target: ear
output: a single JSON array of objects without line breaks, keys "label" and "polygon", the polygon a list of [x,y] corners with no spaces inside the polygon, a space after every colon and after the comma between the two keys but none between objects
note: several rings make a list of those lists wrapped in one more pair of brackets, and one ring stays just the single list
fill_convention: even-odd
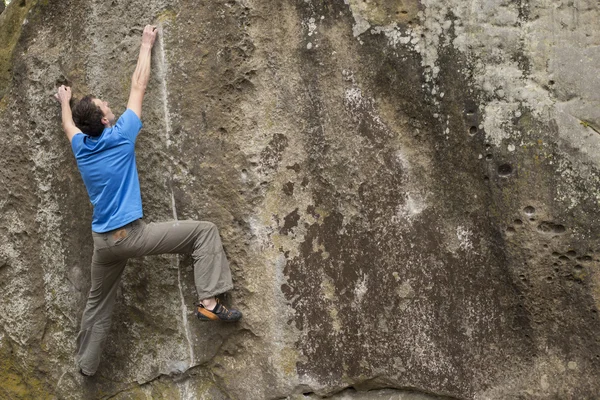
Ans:
[{"label": "ear", "polygon": [[106,126],[109,126],[110,125],[110,121],[105,117],[104,116],[101,120],[101,123]]}]

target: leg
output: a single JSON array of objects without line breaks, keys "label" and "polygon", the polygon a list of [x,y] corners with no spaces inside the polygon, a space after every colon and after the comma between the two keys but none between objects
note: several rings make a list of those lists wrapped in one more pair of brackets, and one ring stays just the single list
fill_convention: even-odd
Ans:
[{"label": "leg", "polygon": [[121,258],[138,257],[148,255],[170,253],[191,253],[194,261],[194,277],[199,299],[211,298],[232,289],[233,285],[228,261],[224,252],[218,230],[213,223],[201,221],[176,221],[146,224],[140,220],[133,227],[129,235],[122,243],[112,247],[112,251]]},{"label": "leg", "polygon": [[194,260],[194,269],[195,283],[199,299],[201,304],[196,308],[196,316],[201,320],[223,321],[234,322],[239,320],[243,315],[236,309],[229,309],[217,301],[214,296],[229,290],[233,287],[229,266],[217,228],[213,223],[200,221],[173,221],[164,223],[150,224],[141,229],[139,251],[135,256],[163,253],[191,253]]},{"label": "leg", "polygon": [[77,349],[76,362],[82,373],[86,375],[93,375],[97,369],[103,347],[109,333],[116,294],[119,282],[126,263],[128,259],[112,259],[109,248],[98,249],[95,247],[92,259],[91,273],[92,285],[86,306],[82,318],[81,326],[77,341]]}]

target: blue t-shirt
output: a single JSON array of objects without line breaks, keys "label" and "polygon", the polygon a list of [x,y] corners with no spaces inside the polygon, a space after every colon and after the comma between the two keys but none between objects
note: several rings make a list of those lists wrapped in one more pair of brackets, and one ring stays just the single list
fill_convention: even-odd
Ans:
[{"label": "blue t-shirt", "polygon": [[94,232],[101,233],[116,229],[143,216],[139,182],[134,149],[137,136],[142,127],[142,123],[138,116],[128,108],[121,116],[113,127],[105,128],[101,136],[95,138],[82,133],[74,135],[71,143],[78,167],[86,187],[91,202],[94,208],[92,226]]}]

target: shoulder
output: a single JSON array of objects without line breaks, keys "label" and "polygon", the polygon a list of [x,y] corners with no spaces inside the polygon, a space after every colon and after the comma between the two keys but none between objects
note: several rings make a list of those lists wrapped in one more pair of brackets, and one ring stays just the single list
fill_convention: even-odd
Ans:
[{"label": "shoulder", "polygon": [[128,122],[139,123],[141,126],[142,122],[139,117],[132,109],[128,108],[127,108],[123,114],[120,117],[117,122],[117,125],[121,120]]},{"label": "shoulder", "polygon": [[142,122],[136,113],[132,110],[128,108],[119,118],[114,126],[114,130],[117,134],[122,136],[133,142],[134,142],[138,134],[142,127]]},{"label": "shoulder", "polygon": [[78,132],[71,137],[71,146],[74,151],[80,148],[84,140],[85,134],[81,133],[83,132]]}]

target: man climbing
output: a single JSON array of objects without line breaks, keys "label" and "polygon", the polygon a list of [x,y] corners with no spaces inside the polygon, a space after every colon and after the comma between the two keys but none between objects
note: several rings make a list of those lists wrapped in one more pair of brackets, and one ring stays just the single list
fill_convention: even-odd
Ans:
[{"label": "man climbing", "polygon": [[91,288],[82,318],[80,331],[78,336],[76,361],[81,373],[89,377],[97,371],[101,352],[108,335],[118,285],[128,258],[167,253],[191,253],[194,261],[194,276],[199,302],[194,313],[202,321],[238,321],[242,316],[239,311],[227,308],[214,297],[233,288],[230,270],[217,228],[213,223],[198,221],[176,221],[146,224],[142,219],[142,204],[134,149],[136,138],[142,126],[140,119],[143,99],[150,75],[151,53],[157,34],[156,26],[147,25],[143,30],[141,47],[136,68],[133,75],[127,109],[117,121],[107,102],[87,95],[70,110],[71,89],[63,85],[59,87],[56,97],[61,104],[63,128],[71,144],[74,155],[93,207],[92,233],[94,245],[91,267]]}]

